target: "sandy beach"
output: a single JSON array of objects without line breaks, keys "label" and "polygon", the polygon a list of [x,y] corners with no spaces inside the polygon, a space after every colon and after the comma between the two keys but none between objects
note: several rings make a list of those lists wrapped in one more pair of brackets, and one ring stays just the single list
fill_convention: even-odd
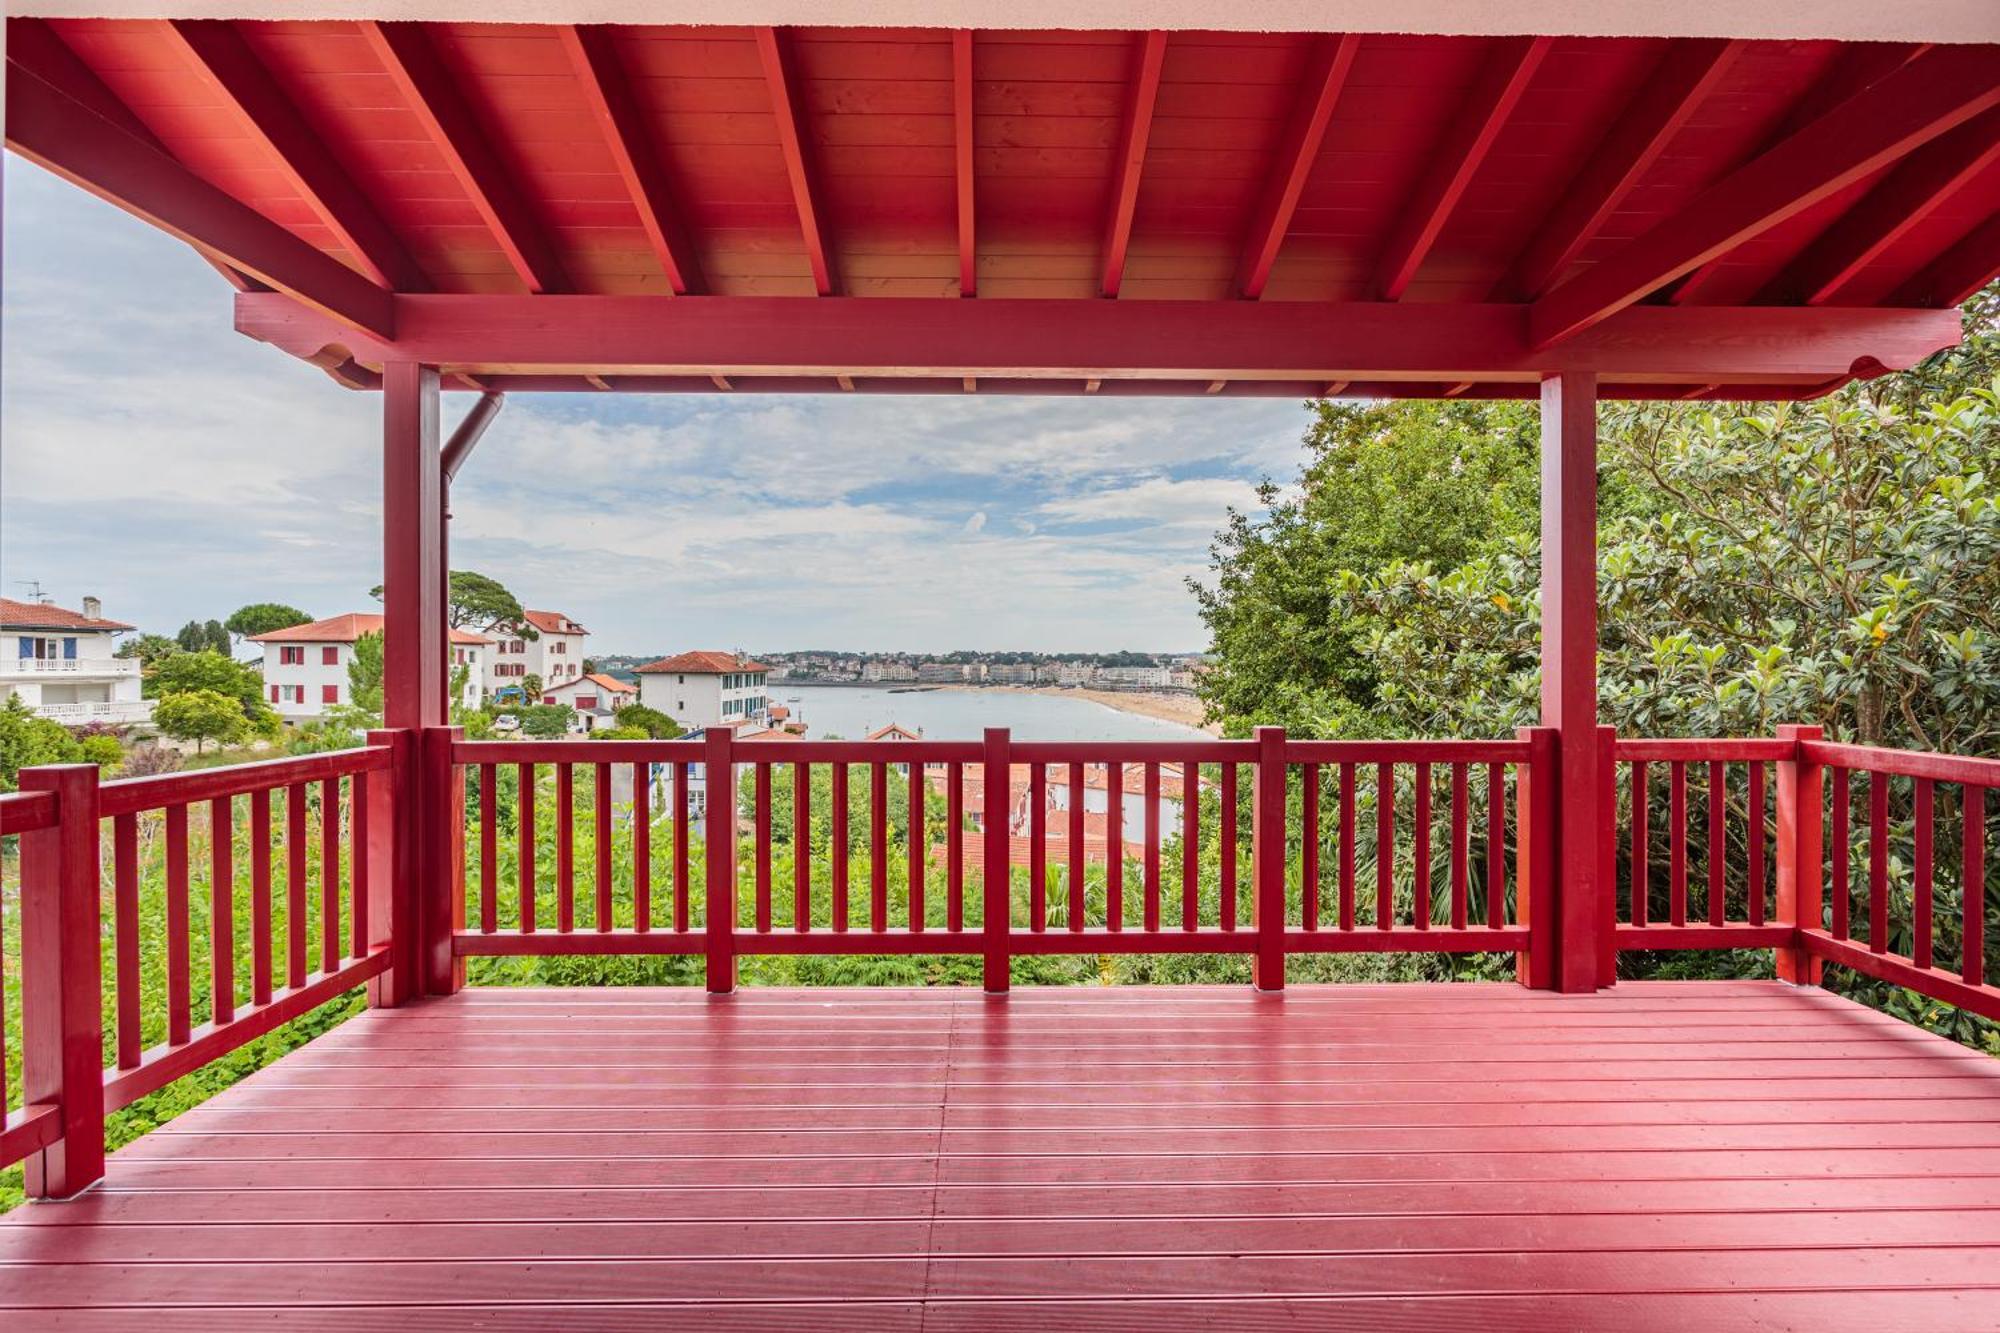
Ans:
[{"label": "sandy beach", "polygon": [[1098,690],[1094,689],[1037,686],[1026,688],[1025,692],[1051,696],[1084,699],[1116,710],[1179,724],[1204,731],[1212,735],[1220,735],[1220,725],[1203,723],[1204,709],[1199,698],[1188,694]]}]

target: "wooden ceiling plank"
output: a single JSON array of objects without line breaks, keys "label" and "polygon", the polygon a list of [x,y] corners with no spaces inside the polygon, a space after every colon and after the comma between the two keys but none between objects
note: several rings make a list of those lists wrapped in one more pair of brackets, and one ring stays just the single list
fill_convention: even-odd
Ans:
[{"label": "wooden ceiling plank", "polygon": [[2000,108],[1995,108],[1961,125],[1909,155],[1875,185],[1754,298],[1756,303],[1821,305],[1834,301],[1855,277],[1948,198],[2000,158]]},{"label": "wooden ceiling plank", "polygon": [[1901,286],[1889,299],[1894,302],[1911,306],[1956,307],[2000,276],[2000,212],[1971,229],[1968,234]]},{"label": "wooden ceiling plank", "polygon": [[1553,39],[1546,37],[1498,38],[1482,66],[1478,78],[1458,108],[1390,235],[1376,268],[1378,293],[1383,300],[1398,300],[1408,288],[1550,48]]},{"label": "wooden ceiling plank", "polygon": [[1245,299],[1258,299],[1263,292],[1320,149],[1340,93],[1351,70],[1361,39],[1356,34],[1315,38],[1290,118],[1279,144],[1241,255],[1235,278],[1237,293]]},{"label": "wooden ceiling plank", "polygon": [[225,20],[166,20],[157,29],[205,83],[245,137],[262,144],[284,178],[377,284],[396,291],[426,292],[434,286],[368,198],[331,154],[323,137],[306,122],[293,98],[281,87],[232,22]]},{"label": "wooden ceiling plank", "polygon": [[757,45],[792,196],[816,292],[822,296],[834,295],[838,287],[837,276],[824,233],[824,213],[815,182],[817,171],[802,132],[799,100],[787,34],[774,27],[756,28]]},{"label": "wooden ceiling plank", "polygon": [[1745,47],[1742,41],[1696,39],[1673,43],[1590,155],[1493,292],[1493,300],[1530,300],[1542,294],[1563,274],[1639,180],[1644,176]]},{"label": "wooden ceiling plank", "polygon": [[1111,188],[1101,259],[1100,294],[1115,299],[1122,284],[1136,207],[1137,195],[1154,116],[1166,44],[1166,32],[1155,29],[1138,35],[1134,71],[1128,86]]},{"label": "wooden ceiling plank", "polygon": [[708,290],[703,271],[685,226],[676,193],[669,185],[663,163],[651,139],[617,47],[615,30],[607,25],[558,25],[557,31],[600,132],[672,292],[677,295],[702,294]]},{"label": "wooden ceiling plank", "polygon": [[10,51],[6,84],[6,142],[15,152],[275,290],[326,313],[346,325],[383,337],[394,337],[394,295],[201,178],[177,160],[62,93],[13,60]]},{"label": "wooden ceiling plank", "polygon": [[2000,103],[2000,66],[1983,47],[1938,47],[1917,58],[1709,188],[1680,211],[1535,302],[1530,308],[1531,340],[1539,346],[1565,339],[1950,130]]},{"label": "wooden ceiling plank", "polygon": [[362,21],[360,29],[412,113],[417,117],[523,284],[532,293],[561,293],[573,289],[548,233],[535,218],[461,89],[459,79],[445,66],[422,23]]},{"label": "wooden ceiling plank", "polygon": [[960,29],[952,31],[952,58],[955,201],[959,268],[959,294],[963,297],[975,296],[977,287],[973,83],[973,35],[970,30]]}]

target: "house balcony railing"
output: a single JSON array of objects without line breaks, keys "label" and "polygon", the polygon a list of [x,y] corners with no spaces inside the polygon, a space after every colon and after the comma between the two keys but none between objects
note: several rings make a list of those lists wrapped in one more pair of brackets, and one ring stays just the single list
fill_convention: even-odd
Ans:
[{"label": "house balcony railing", "polygon": [[[1986,869],[2000,816],[2000,761],[1831,744],[1806,727],[1752,740],[1622,740],[1603,729],[1597,757],[1611,815],[1599,829],[1559,827],[1555,732],[1532,728],[1506,741],[1297,741],[1272,727],[1247,740],[1027,743],[995,729],[976,742],[737,741],[720,727],[698,741],[463,741],[453,728],[374,732],[364,749],[105,784],[90,765],[22,770],[21,791],[0,797],[0,834],[19,835],[22,1059],[0,1143],[0,1165],[29,1158],[32,1192],[69,1195],[102,1173],[104,1116],[364,982],[378,1004],[457,989],[470,956],[675,955],[701,957],[710,990],[733,988],[738,958],[753,955],[966,955],[980,958],[987,991],[1006,991],[1012,959],[1041,955],[1208,954],[1244,956],[1260,989],[1282,988],[1288,958],[1339,951],[1512,955],[1525,985],[1556,989],[1584,949],[1608,984],[1623,952],[1668,949],[1773,950],[1780,977],[1810,984],[1830,962],[1999,1019]],[[1139,855],[1091,857],[1083,804],[1057,809],[1048,798],[1057,781],[1106,791],[1105,828],[1120,829],[1123,804],[1141,802]],[[1561,883],[1554,870],[1562,841],[1579,837],[1597,858],[1594,884]],[[1199,775],[1170,829],[1160,786],[1168,768]],[[151,1005],[165,1002],[164,1041],[142,1041],[141,976]],[[685,805],[695,764],[719,792],[699,817]],[[164,924],[141,930],[141,895]]]},{"label": "house balcony railing", "polygon": [[125,701],[94,701],[38,704],[34,711],[40,716],[69,725],[93,722],[116,723],[136,723],[150,721],[152,714],[153,700],[129,700]]},{"label": "house balcony railing", "polygon": [[135,677],[140,674],[140,664],[136,659],[0,657],[0,674],[30,677],[47,675],[86,676],[102,678],[120,678]]}]

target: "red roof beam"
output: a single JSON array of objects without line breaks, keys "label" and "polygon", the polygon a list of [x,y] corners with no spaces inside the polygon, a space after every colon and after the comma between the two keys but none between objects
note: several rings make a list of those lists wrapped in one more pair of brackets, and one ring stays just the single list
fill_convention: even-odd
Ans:
[{"label": "red roof beam", "polygon": [[157,24],[160,32],[208,87],[245,137],[264,146],[281,176],[323,222],[374,283],[394,290],[423,292],[433,286],[369,200],[330,153],[322,136],[305,122],[293,99],[284,91],[231,22],[219,20],[171,20]]},{"label": "red roof beam", "polygon": [[1311,48],[1297,99],[1274,158],[1236,273],[1237,292],[1246,299],[1260,298],[1286,235],[1314,162],[1317,158],[1341,90],[1351,69],[1361,41],[1357,35],[1317,38]]},{"label": "red roof beam", "polygon": [[1111,186],[1102,256],[1100,291],[1104,297],[1116,297],[1122,284],[1136,208],[1136,200],[1157,101],[1166,44],[1166,32],[1156,30],[1143,33],[1138,38],[1133,76],[1129,85]]},{"label": "red roof beam", "polygon": [[1430,164],[1392,231],[1377,266],[1379,294],[1383,300],[1399,300],[1411,283],[1547,53],[1553,39],[1546,37],[1498,39],[1440,141],[1430,156]]},{"label": "red roof beam", "polygon": [[973,36],[970,30],[961,29],[952,31],[952,110],[954,138],[954,172],[960,297],[976,296],[977,275],[976,270],[975,182],[973,91]]},{"label": "red roof beam", "polygon": [[210,258],[227,264],[347,325],[388,339],[394,336],[393,295],[200,177],[179,162],[52,87],[9,56],[6,86],[6,143],[18,153],[93,194],[192,245]]},{"label": "red roof beam", "polygon": [[1829,228],[1799,258],[1765,286],[1756,299],[1760,303],[1819,305],[1834,301],[1848,284],[1906,233],[1975,176],[2000,159],[2000,107],[1964,123],[1908,156],[1871,188],[1868,194]]},{"label": "red roof beam", "polygon": [[1935,47],[1715,184],[1680,211],[1530,306],[1532,341],[1541,346],[1567,338],[1754,236],[1812,206],[2000,103],[2000,66],[1989,47]]},{"label": "red roof beam", "polygon": [[1542,294],[1567,269],[1660,155],[1744,48],[1741,41],[1695,40],[1673,43],[1583,165],[1492,294],[1494,300],[1527,300]]},{"label": "red roof beam", "polygon": [[1996,214],[1977,226],[1957,243],[1898,289],[1891,299],[1915,306],[1956,307],[2000,275],[2000,214]]},{"label": "red roof beam", "polygon": [[533,293],[570,291],[571,284],[545,231],[532,214],[462,92],[460,79],[445,65],[421,23],[365,21],[359,27],[411,111],[415,115],[527,290]]},{"label": "red roof beam", "polygon": [[787,35],[774,27],[756,28],[757,44],[781,151],[817,295],[831,296],[837,288],[837,276],[824,233],[824,212],[815,182],[816,169],[802,130],[795,69]]},{"label": "red roof beam", "polygon": [[655,146],[651,143],[634,93],[617,49],[613,28],[602,25],[561,25],[556,29],[590,109],[669,286],[675,295],[703,294],[708,288]]}]

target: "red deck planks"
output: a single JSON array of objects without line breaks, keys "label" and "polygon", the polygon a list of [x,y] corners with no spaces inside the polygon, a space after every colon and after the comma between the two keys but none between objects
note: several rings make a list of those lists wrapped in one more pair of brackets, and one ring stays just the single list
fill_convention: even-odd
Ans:
[{"label": "red deck planks", "polygon": [[1978,1327],[2000,1306],[2000,1073],[1989,1058],[1814,989],[1726,983],[1628,983],[1595,995],[1565,996],[1507,986],[1295,986],[1279,996],[1221,987],[1016,989],[1003,1004],[972,990],[474,990],[396,1010],[371,1010],[113,1156],[105,1184],[76,1202],[23,1207],[0,1222],[0,1320],[164,1329],[289,1322],[504,1327],[1071,1327],[1613,1327]]}]

